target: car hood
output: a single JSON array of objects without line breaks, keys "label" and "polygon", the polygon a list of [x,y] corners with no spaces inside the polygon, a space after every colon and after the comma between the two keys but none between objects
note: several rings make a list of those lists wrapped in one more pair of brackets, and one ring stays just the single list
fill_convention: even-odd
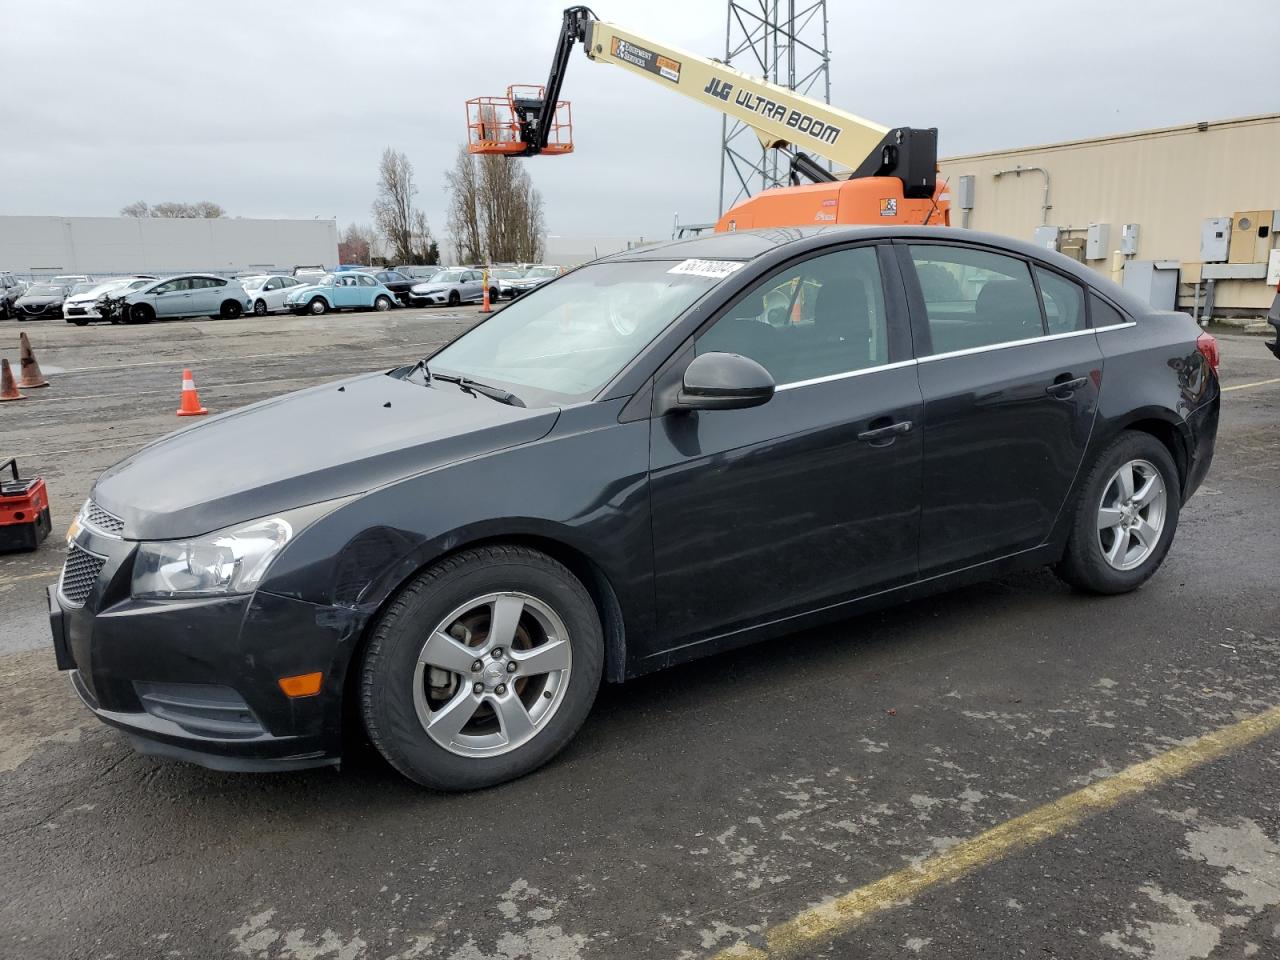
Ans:
[{"label": "car hood", "polygon": [[321,290],[334,288],[324,286],[317,284],[306,284],[308,285],[297,286],[290,288],[287,299],[290,299]]},{"label": "car hood", "polygon": [[21,306],[46,306],[52,304],[61,303],[64,301],[64,297],[60,295],[49,296],[47,295],[39,296],[22,296],[16,301],[16,305]]},{"label": "car hood", "polygon": [[381,374],[369,374],[308,389],[248,406],[164,437],[105,471],[94,485],[90,496],[99,506],[122,519],[129,539],[170,539],[194,536],[288,509],[359,493],[417,473],[539,439],[548,433],[558,416],[558,408],[529,409],[507,405],[439,380],[430,387]]}]

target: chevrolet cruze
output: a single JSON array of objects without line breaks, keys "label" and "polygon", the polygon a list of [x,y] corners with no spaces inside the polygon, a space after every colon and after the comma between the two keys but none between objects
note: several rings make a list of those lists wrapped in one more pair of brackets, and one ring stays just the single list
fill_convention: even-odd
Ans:
[{"label": "chevrolet cruze", "polygon": [[1020,242],[945,228],[837,228],[733,233],[635,250],[585,266],[520,299],[428,357],[247,406],[157,441],[102,474],[78,517],[61,580],[49,592],[56,655],[87,707],[146,752],[239,771],[338,764],[352,736],[342,718],[354,715],[387,761],[416,782],[445,790],[482,787],[531,771],[562,749],[587,717],[599,685],[984,577],[1047,564],[1084,592],[1130,592],[1154,574],[1170,548],[1182,506],[1207,474],[1220,410],[1216,344],[1187,315],[1155,311],[1070,259]]}]

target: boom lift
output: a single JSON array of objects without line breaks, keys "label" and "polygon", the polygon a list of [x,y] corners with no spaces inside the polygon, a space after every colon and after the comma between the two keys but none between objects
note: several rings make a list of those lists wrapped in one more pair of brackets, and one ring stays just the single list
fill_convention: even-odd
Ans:
[{"label": "boom lift", "polygon": [[[468,149],[473,153],[522,157],[573,152],[571,106],[559,97],[573,44],[581,43],[590,60],[620,66],[650,81],[712,107],[752,127],[764,147],[784,150],[790,157],[790,187],[768,189],[726,211],[715,227],[719,231],[765,227],[834,224],[949,224],[949,196],[937,181],[937,129],[903,127],[890,128],[729,67],[721,62],[671,47],[596,18],[588,7],[576,6],[566,9],[548,80],[544,86],[510,86],[505,97],[481,97],[467,101]],[[815,154],[852,169],[848,179],[839,179],[812,158]]]}]

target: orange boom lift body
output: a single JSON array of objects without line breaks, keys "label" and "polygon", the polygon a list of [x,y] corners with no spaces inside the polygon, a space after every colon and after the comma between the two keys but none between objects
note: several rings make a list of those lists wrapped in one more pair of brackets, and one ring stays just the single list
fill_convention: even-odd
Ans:
[{"label": "orange boom lift body", "polygon": [[[559,96],[572,47],[580,42],[589,59],[618,66],[715,109],[752,128],[765,148],[776,148],[789,156],[791,186],[767,189],[730,209],[716,223],[717,232],[767,227],[837,224],[950,225],[950,204],[946,186],[937,181],[937,128],[887,127],[739,71],[719,61],[674,48],[596,18],[586,6],[565,9],[561,33],[546,85],[510,85],[505,97],[480,97],[467,101],[468,148],[472,153],[524,157],[541,154],[562,155],[573,151],[571,108]],[[824,157],[850,169],[847,177],[836,177],[812,157]]]}]

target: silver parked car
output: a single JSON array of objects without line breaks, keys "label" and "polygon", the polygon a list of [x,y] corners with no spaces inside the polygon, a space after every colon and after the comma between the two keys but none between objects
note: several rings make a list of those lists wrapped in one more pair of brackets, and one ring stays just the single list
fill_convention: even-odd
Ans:
[{"label": "silver parked car", "polygon": [[244,288],[252,303],[252,312],[259,317],[272,312],[285,312],[290,309],[285,302],[288,294],[301,286],[306,285],[308,281],[291,276],[270,274],[241,277],[239,281]]},{"label": "silver parked car", "polygon": [[[440,271],[429,280],[413,285],[409,294],[411,303],[415,305],[435,305],[444,304],[455,306],[463,302],[479,302],[483,296],[483,275],[480,270],[465,268],[451,268]],[[490,300],[497,300],[497,288],[496,281],[490,284]]]},{"label": "silver parked car", "polygon": [[252,303],[240,282],[206,274],[187,274],[163,279],[131,292],[125,298],[125,323],[146,323],[158,318],[208,317],[234,320],[253,307]]}]

